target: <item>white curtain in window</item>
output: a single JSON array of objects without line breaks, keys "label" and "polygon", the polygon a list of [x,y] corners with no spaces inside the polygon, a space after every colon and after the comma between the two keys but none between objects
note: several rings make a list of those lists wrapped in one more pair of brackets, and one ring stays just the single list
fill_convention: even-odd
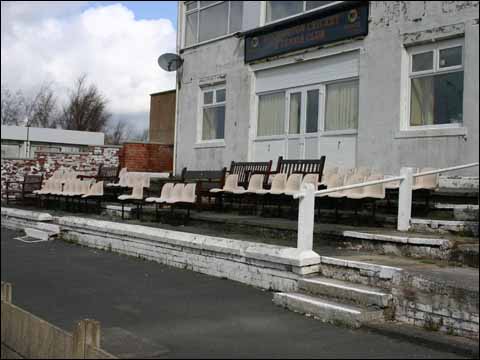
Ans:
[{"label": "white curtain in window", "polygon": [[356,129],[358,121],[358,80],[353,81],[341,82],[327,85],[326,116],[325,125],[325,130],[333,130]]},{"label": "white curtain in window", "polygon": [[285,114],[285,94],[282,92],[278,93],[274,93],[265,95],[260,95],[259,97],[258,120],[257,135],[260,136],[279,135],[284,134]]},{"label": "white curtain in window", "polygon": [[210,140],[223,139],[224,137],[225,110],[225,105],[221,105],[219,106],[211,107],[203,109],[203,117],[202,136],[202,140]]},{"label": "white curtain in window", "polygon": [[301,107],[301,93],[291,93],[290,96],[289,122],[289,133],[292,134],[299,134],[300,132]]},{"label": "white curtain in window", "polygon": [[411,80],[411,108],[410,125],[413,126],[430,125],[434,124],[434,76],[427,76],[429,77],[416,78]]}]

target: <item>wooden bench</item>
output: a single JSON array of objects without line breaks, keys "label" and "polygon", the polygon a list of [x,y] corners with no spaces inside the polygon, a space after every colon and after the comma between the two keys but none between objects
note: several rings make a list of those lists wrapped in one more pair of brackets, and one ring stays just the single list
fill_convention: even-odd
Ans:
[{"label": "wooden bench", "polygon": [[100,164],[98,170],[97,175],[78,175],[77,177],[82,180],[85,179],[95,179],[97,183],[98,182],[100,181],[104,181],[105,183],[112,182],[114,183],[118,181],[118,175],[120,170],[120,166],[105,166],[102,164]]},{"label": "wooden bench", "polygon": [[[25,175],[23,181],[6,181],[5,185],[6,185],[5,191],[6,201],[8,205],[11,200],[11,196],[13,195],[13,201],[21,201],[23,202],[31,198],[29,195],[33,195],[33,191],[41,189],[43,181],[43,174],[36,175]],[[16,187],[12,187],[15,183]]]},{"label": "wooden bench", "polygon": [[300,173],[304,175],[309,174],[319,174],[319,184],[322,180],[323,172],[325,161],[325,156],[321,156],[320,159],[285,159],[281,156],[278,158],[276,170],[269,174],[286,173],[288,176],[294,173]]},{"label": "wooden bench", "polygon": [[[255,174],[263,174],[267,175],[271,172],[272,160],[265,162],[238,162],[232,161],[230,167],[228,174],[238,174],[238,185],[242,186],[246,189],[248,186],[251,176]],[[265,184],[267,181],[269,176],[265,176]]]}]

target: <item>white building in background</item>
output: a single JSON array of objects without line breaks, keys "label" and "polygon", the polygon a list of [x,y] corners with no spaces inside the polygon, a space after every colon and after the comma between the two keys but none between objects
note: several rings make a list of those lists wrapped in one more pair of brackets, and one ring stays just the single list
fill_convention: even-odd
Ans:
[{"label": "white building in background", "polygon": [[[179,1],[178,52],[184,61],[178,73],[175,160],[175,172],[186,166],[192,169],[220,169],[233,161],[276,161],[279,155],[289,159],[316,158],[326,155],[326,165],[375,167],[387,173],[397,173],[402,166],[438,168],[479,161],[479,1]],[[464,172],[479,174],[478,167]]]},{"label": "white building in background", "polygon": [[98,132],[77,131],[57,129],[43,128],[12,126],[5,126],[1,125],[1,158],[32,158],[36,152],[51,152],[74,153],[85,151],[87,146],[96,145],[104,145],[105,136],[104,133]]}]

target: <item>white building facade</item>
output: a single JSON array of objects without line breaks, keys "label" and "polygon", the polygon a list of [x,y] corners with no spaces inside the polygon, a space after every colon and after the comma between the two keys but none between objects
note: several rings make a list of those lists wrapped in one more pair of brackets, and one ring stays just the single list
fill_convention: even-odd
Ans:
[{"label": "white building facade", "polygon": [[[177,111],[175,139],[175,172],[186,166],[191,169],[219,169],[233,161],[275,161],[279,156],[294,159],[326,157],[326,166],[369,166],[387,173],[397,173],[402,166],[425,167],[444,167],[478,161],[479,113],[478,103],[479,95],[479,3],[475,1],[419,1],[366,2],[362,1],[179,1],[178,52],[184,61],[177,78]],[[478,167],[462,173],[478,175]]]}]

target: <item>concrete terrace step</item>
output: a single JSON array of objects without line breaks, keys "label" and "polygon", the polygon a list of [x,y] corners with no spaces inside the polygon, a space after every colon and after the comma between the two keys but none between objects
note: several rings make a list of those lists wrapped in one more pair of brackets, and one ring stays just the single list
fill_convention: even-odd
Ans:
[{"label": "concrete terrace step", "polygon": [[300,290],[306,293],[336,299],[345,300],[352,303],[364,306],[376,306],[382,308],[388,307],[391,303],[392,295],[387,293],[383,290],[363,285],[349,283],[344,281],[321,277],[314,277],[300,280],[298,285]]},{"label": "concrete terrace step", "polygon": [[300,293],[274,293],[273,302],[277,305],[285,307],[293,311],[305,314],[311,314],[322,321],[335,324],[341,324],[350,327],[357,328],[362,326],[362,324],[373,321],[378,322],[384,321],[384,315],[382,310],[371,310],[359,307],[344,304],[330,300]]}]

